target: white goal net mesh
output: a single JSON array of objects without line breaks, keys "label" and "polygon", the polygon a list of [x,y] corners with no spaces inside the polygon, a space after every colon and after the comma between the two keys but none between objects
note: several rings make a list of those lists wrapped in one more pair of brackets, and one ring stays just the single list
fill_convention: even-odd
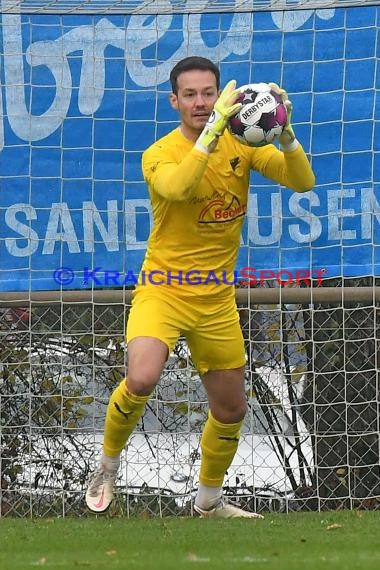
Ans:
[{"label": "white goal net mesh", "polygon": [[[163,14],[208,13],[273,11],[338,8],[360,5],[356,0],[296,0],[292,1],[284,0],[144,0],[16,0],[3,0],[3,13],[45,14],[144,14],[153,15]],[[374,0],[362,0],[361,6],[379,4]]]},{"label": "white goal net mesh", "polygon": [[[274,81],[286,87],[294,104],[294,127],[312,161],[317,180],[314,191],[300,196],[253,175],[248,215],[243,233],[238,270],[250,267],[255,283],[241,288],[239,302],[247,354],[246,389],[249,406],[239,450],[225,480],[225,493],[240,504],[259,511],[355,507],[378,508],[380,494],[379,389],[378,358],[380,133],[379,8],[376,2],[325,1],[273,2],[236,0],[194,1],[1,1],[0,63],[0,512],[2,516],[84,515],[83,491],[100,449],[106,402],[127,368],[124,339],[133,277],[141,264],[151,221],[151,210],[140,167],[141,151],[177,124],[177,117],[168,105],[170,68],[181,58],[191,54],[205,55],[220,65],[223,84],[233,77],[240,83]],[[199,466],[199,437],[206,415],[206,397],[184,341],[180,341],[169,360],[159,385],[123,457],[113,511],[126,514],[179,515],[191,513]]]}]

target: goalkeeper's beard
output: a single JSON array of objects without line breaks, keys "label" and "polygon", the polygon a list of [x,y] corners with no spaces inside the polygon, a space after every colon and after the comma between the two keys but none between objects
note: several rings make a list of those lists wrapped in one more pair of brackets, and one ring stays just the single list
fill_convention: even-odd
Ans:
[{"label": "goalkeeper's beard", "polygon": [[198,137],[201,133],[205,127],[208,121],[211,114],[211,111],[210,114],[206,116],[198,117],[195,121],[193,120],[194,127],[194,132],[196,132]]},{"label": "goalkeeper's beard", "polygon": [[208,118],[204,120],[202,126],[196,126],[187,124],[182,122],[179,127],[181,132],[184,137],[191,141],[196,142],[196,141],[203,131],[207,123]]}]

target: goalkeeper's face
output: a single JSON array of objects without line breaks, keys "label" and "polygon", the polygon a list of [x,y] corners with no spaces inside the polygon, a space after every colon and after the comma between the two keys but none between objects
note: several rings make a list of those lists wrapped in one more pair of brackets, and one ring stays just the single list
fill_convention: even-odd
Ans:
[{"label": "goalkeeper's face", "polygon": [[170,101],[173,108],[179,112],[182,132],[186,137],[195,142],[199,135],[202,131],[210,115],[218,96],[217,82],[215,76],[211,71],[205,70],[193,70],[183,72],[178,76],[177,83],[177,93],[172,93],[170,97]]}]

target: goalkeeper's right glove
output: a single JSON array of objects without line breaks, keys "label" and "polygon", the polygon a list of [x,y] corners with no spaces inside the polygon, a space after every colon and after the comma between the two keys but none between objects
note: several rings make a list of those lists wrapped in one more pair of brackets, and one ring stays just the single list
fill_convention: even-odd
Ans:
[{"label": "goalkeeper's right glove", "polygon": [[285,89],[281,88],[275,83],[269,83],[270,88],[280,95],[284,105],[285,105],[287,112],[287,121],[282,133],[279,137],[279,141],[281,145],[285,148],[293,143],[296,139],[291,123],[291,118],[292,114],[293,106],[291,102]]},{"label": "goalkeeper's right glove", "polygon": [[216,102],[209,118],[202,132],[198,138],[195,145],[198,149],[208,154],[214,150],[217,145],[218,137],[222,135],[226,127],[229,118],[236,114],[242,106],[242,104],[236,102],[240,93],[240,89],[236,89],[236,80],[231,80],[224,88]]}]

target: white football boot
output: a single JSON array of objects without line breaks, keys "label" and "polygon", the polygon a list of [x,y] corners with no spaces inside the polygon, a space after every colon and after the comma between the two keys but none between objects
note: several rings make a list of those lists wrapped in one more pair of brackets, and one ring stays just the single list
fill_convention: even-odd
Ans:
[{"label": "white football boot", "polygon": [[85,497],[87,506],[93,513],[102,513],[106,511],[112,502],[114,495],[113,491],[118,469],[107,469],[101,462],[91,476],[88,488]]},{"label": "white football boot", "polygon": [[194,510],[199,514],[201,518],[247,518],[264,519],[263,515],[252,512],[249,512],[235,506],[227,502],[221,498],[215,506],[208,510],[204,510],[194,504]]}]

